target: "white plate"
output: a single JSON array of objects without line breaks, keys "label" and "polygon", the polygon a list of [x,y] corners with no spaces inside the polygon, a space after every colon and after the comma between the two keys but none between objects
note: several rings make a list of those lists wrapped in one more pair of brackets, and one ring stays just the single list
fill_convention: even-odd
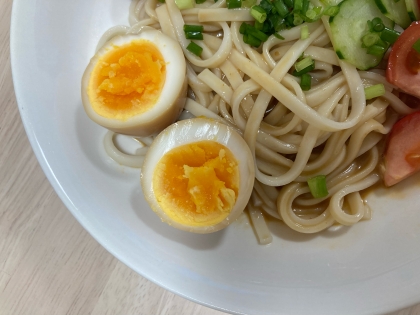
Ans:
[{"label": "white plate", "polygon": [[161,223],[145,202],[139,186],[139,171],[119,166],[106,156],[102,146],[102,138],[105,131],[87,118],[82,108],[80,96],[80,78],[100,36],[108,28],[117,24],[127,24],[129,0],[15,0],[12,19],[11,50],[15,88],[21,114],[29,138],[39,162],[57,193],[79,222],[107,249],[120,260],[142,275],[165,288],[194,301],[229,312],[241,314],[375,314],[402,308],[420,301],[420,189],[418,176],[386,193],[382,190],[370,195],[370,205],[374,209],[373,220],[348,228],[340,228],[315,235],[300,235],[277,223],[269,223],[275,236],[271,246],[259,246],[245,215],[226,230],[210,235],[194,235],[174,229]]}]

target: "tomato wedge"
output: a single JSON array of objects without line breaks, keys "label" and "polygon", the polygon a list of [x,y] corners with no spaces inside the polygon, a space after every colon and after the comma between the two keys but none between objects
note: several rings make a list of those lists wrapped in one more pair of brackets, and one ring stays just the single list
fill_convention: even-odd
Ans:
[{"label": "tomato wedge", "polygon": [[388,81],[407,93],[420,98],[420,55],[412,47],[415,42],[420,38],[420,21],[416,21],[411,24],[400,36],[393,46],[388,60],[388,64],[386,72],[386,77]]},{"label": "tomato wedge", "polygon": [[406,178],[416,172],[420,170],[420,110],[404,117],[394,125],[389,135],[387,146],[384,157],[385,166],[384,179],[385,186],[391,186]]}]

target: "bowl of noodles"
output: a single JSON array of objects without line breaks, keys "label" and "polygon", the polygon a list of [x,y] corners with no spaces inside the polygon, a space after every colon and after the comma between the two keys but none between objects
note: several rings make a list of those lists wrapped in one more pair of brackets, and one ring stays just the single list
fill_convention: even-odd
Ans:
[{"label": "bowl of noodles", "polygon": [[[388,189],[382,185],[381,168],[384,139],[399,117],[414,111],[395,95],[396,87],[386,81],[383,67],[362,71],[338,58],[333,49],[328,21],[322,18],[312,22],[300,21],[299,26],[280,30],[277,36],[269,36],[257,49],[243,40],[242,23],[252,24],[254,20],[249,8],[227,9],[226,1],[209,0],[181,11],[174,0],[158,1],[105,0],[100,2],[43,0],[32,3],[15,0],[13,10],[11,44],[13,76],[20,112],[32,147],[48,179],[67,207],[88,232],[112,254],[144,277],[173,292],[198,303],[235,314],[376,314],[393,311],[419,302],[420,282],[419,268],[420,247],[419,176],[415,175]],[[175,118],[165,124],[201,117],[203,121],[220,124],[245,141],[248,153],[243,155],[253,168],[251,186],[244,211],[215,232],[209,234],[191,233],[164,223],[151,209],[140,182],[144,159],[158,134],[127,135],[115,128],[110,131],[91,120],[86,113],[81,95],[80,83],[91,58],[106,44],[118,37],[133,36],[150,30],[161,32],[177,44],[185,62],[181,71],[175,70],[175,80],[181,81],[174,95],[182,95],[182,108],[173,109]],[[191,41],[185,38],[184,24],[202,25],[203,39],[194,41],[202,50],[200,57],[187,48]],[[306,58],[311,60],[311,89],[302,88],[301,77],[293,75],[297,64]],[[307,182],[321,175],[328,193],[315,198]],[[366,100],[363,88],[383,84],[384,90],[380,96]]]}]

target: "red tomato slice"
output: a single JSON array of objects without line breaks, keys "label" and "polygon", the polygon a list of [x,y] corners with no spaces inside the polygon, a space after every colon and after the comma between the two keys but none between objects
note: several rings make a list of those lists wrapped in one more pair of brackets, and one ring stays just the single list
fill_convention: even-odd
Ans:
[{"label": "red tomato slice", "polygon": [[406,116],[397,122],[393,127],[389,135],[387,146],[384,157],[385,161],[384,181],[386,186],[391,186],[406,178],[412,174],[420,170],[420,111],[418,111]]},{"label": "red tomato slice", "polygon": [[420,98],[420,73],[417,71],[420,70],[420,60],[419,55],[412,47],[415,42],[420,38],[420,21],[412,23],[400,36],[393,46],[388,60],[388,64],[386,72],[386,76],[388,81],[407,93]]}]

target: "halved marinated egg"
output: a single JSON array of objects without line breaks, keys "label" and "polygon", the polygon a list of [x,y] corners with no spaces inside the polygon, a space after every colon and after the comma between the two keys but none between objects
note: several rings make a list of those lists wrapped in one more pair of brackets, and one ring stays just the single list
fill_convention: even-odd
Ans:
[{"label": "halved marinated egg", "polygon": [[248,203],[253,187],[255,173],[253,157],[249,148],[241,136],[233,129],[223,124],[213,120],[202,118],[194,118],[178,122],[168,127],[158,135],[149,149],[142,167],[141,182],[145,197],[151,207],[163,221],[179,229],[197,233],[208,233],[217,231],[227,226],[240,215]]},{"label": "halved marinated egg", "polygon": [[85,71],[82,80],[82,100],[86,112],[91,119],[102,126],[118,133],[139,136],[148,136],[159,132],[175,121],[184,106],[187,88],[185,59],[182,50],[177,42],[157,30],[145,30],[140,33],[114,37],[101,48],[91,60]]}]

